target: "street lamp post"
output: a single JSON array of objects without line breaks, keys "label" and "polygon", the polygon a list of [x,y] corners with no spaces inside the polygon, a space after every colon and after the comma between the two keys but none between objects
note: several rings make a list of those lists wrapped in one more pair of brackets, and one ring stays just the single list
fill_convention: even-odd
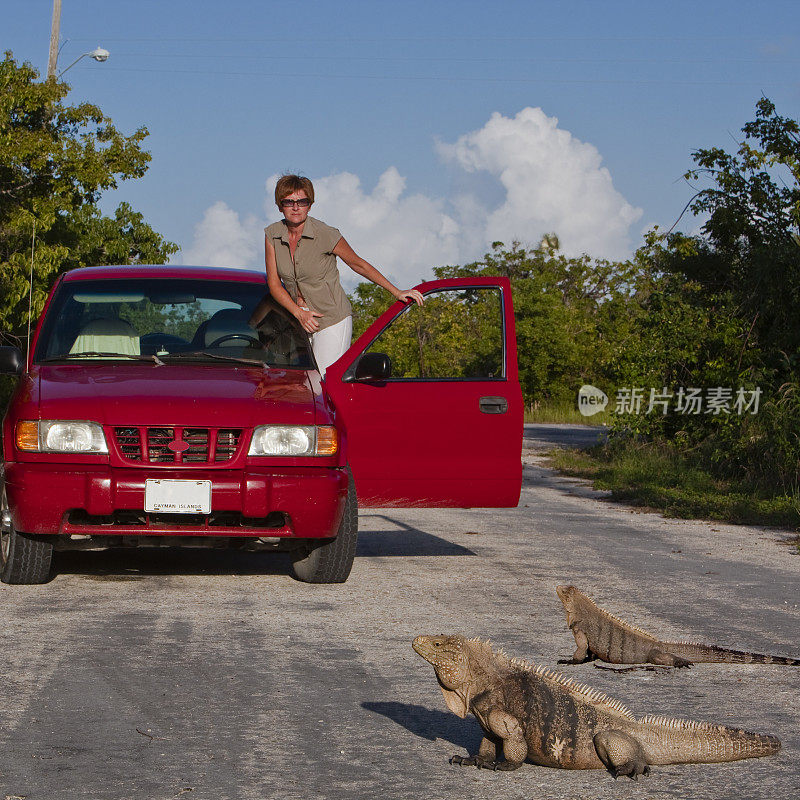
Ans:
[{"label": "street lamp post", "polygon": [[56,75],[58,57],[60,50],[58,45],[60,36],[61,0],[54,0],[48,66],[47,75],[48,79],[54,77],[57,79],[62,75],[83,57],[88,56],[99,62],[103,62],[107,60],[110,55],[108,51],[98,46],[94,51],[92,51],[81,55],[67,67]]},{"label": "street lamp post", "polygon": [[99,62],[104,62],[109,58],[110,52],[98,46],[95,50],[88,52],[82,54],[63,70],[57,74],[57,78],[59,78],[68,70],[84,57],[88,56]]}]

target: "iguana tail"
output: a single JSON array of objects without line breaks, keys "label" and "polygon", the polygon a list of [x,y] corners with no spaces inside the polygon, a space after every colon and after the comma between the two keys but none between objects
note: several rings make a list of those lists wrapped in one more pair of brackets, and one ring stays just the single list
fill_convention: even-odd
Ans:
[{"label": "iguana tail", "polygon": [[800,659],[739,651],[711,645],[686,643],[667,643],[662,646],[671,653],[681,656],[695,663],[712,662],[742,664],[747,663],[785,665],[794,666],[800,666]]},{"label": "iguana tail", "polygon": [[781,749],[780,740],[770,735],[753,733],[740,729],[719,725],[649,715],[639,720],[636,730],[630,733],[641,743],[647,763],[653,764],[726,762],[772,755]]}]

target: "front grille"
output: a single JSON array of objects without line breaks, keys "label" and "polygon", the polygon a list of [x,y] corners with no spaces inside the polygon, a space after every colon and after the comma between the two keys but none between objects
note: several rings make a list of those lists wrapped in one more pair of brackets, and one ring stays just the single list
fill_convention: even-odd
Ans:
[{"label": "front grille", "polygon": [[118,449],[124,459],[133,463],[162,464],[198,464],[221,463],[232,460],[236,454],[241,440],[242,429],[225,428],[175,427],[114,427],[114,434]]}]

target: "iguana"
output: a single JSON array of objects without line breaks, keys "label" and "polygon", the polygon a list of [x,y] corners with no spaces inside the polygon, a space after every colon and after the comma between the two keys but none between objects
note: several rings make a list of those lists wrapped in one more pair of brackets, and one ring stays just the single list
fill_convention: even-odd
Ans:
[{"label": "iguana", "polygon": [[[472,711],[485,733],[476,756],[452,756],[451,763],[498,770],[516,770],[527,758],[539,765],[572,769],[607,768],[612,776],[627,775],[634,779],[649,772],[649,766],[658,764],[722,762],[771,755],[782,747],[777,738],[718,725],[654,716],[635,717],[624,705],[606,695],[545,668],[509,657],[484,640],[442,635],[416,637],[412,648],[433,666],[448,708],[462,718]],[[498,759],[500,746],[504,760]]]},{"label": "iguana", "polygon": [[596,658],[614,664],[635,664],[648,663],[678,667],[688,667],[695,662],[756,663],[800,666],[800,660],[786,657],[764,655],[727,649],[712,645],[683,642],[664,642],[647,632],[624,621],[600,608],[588,597],[573,586],[558,586],[556,590],[566,611],[567,623],[573,634],[577,646],[572,659],[573,663],[581,663]]}]

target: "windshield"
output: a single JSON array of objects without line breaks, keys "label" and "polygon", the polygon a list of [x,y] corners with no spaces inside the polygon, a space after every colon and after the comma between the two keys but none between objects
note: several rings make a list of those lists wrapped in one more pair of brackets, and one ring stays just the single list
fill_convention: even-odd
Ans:
[{"label": "windshield", "polygon": [[[307,335],[293,317],[266,294],[261,284],[219,280],[195,280],[172,278],[121,278],[108,280],[64,282],[59,288],[49,308],[35,352],[34,361],[100,361],[117,360],[161,363],[198,361],[207,363],[240,362],[306,369],[315,368]],[[249,321],[257,305],[263,317],[256,326]]]}]

